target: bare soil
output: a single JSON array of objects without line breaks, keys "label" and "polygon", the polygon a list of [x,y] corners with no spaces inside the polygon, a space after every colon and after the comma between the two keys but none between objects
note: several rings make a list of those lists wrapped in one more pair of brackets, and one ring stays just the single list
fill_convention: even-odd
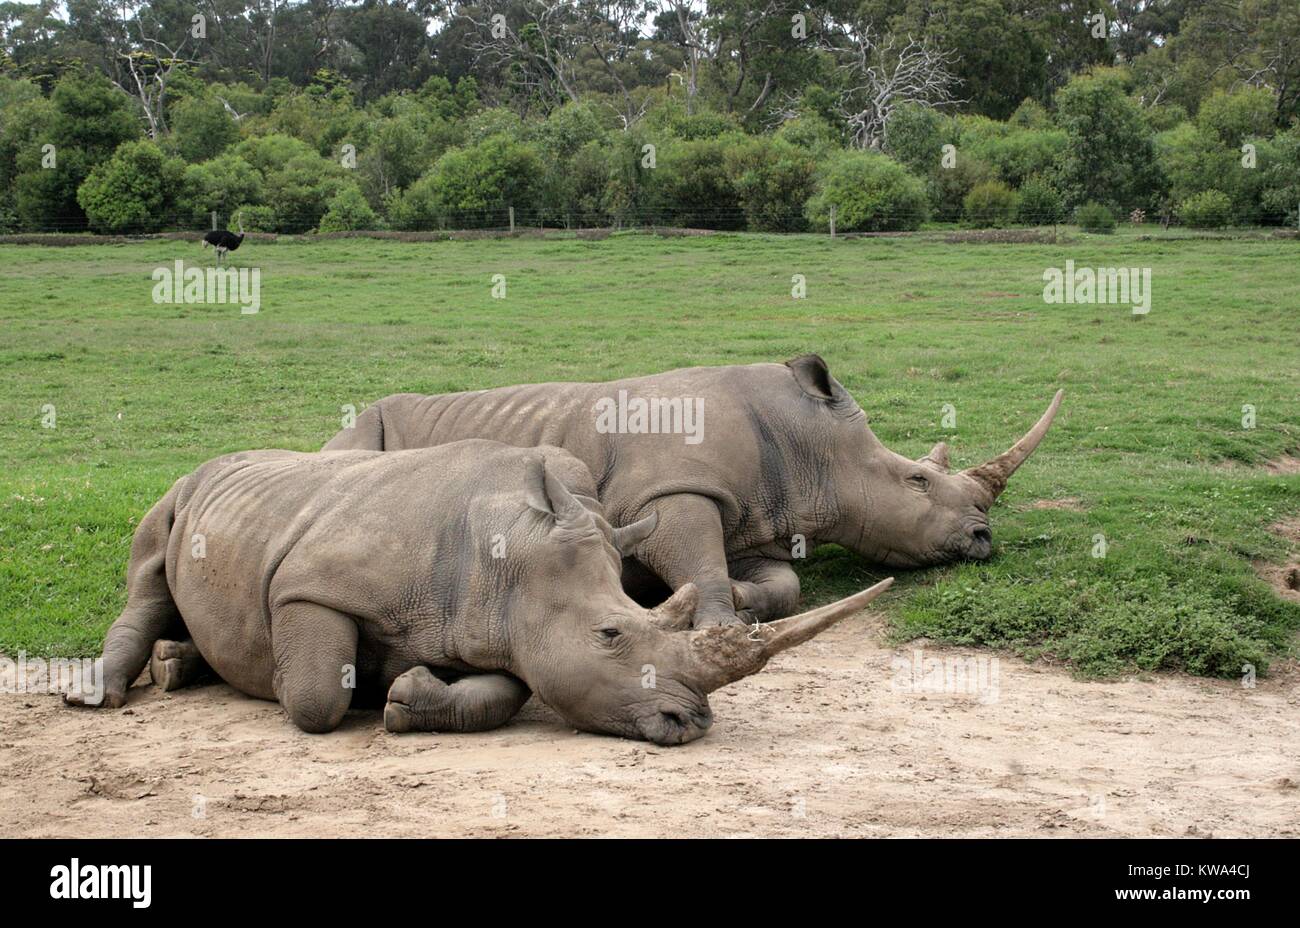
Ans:
[{"label": "bare soil", "polygon": [[[123,710],[73,710],[51,695],[0,695],[0,812],[7,836],[554,836],[1056,836],[1300,836],[1300,668],[1289,662],[1253,686],[1166,674],[1105,683],[1076,680],[1065,670],[983,651],[913,645],[896,651],[882,647],[878,620],[864,615],[775,660],[766,671],[713,696],[716,724],[703,739],[675,749],[574,732],[543,706],[531,702],[514,722],[491,734],[389,736],[378,713],[352,713],[336,733],[312,736],[294,730],[275,704],[247,698],[220,683],[164,694],[141,686]],[[981,693],[919,692],[909,685],[917,649],[929,660],[984,661]]]}]

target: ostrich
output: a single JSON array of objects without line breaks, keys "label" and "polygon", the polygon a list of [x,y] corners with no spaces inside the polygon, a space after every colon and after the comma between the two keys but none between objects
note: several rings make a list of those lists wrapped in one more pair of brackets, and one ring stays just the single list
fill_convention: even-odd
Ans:
[{"label": "ostrich", "polygon": [[203,247],[210,245],[215,248],[216,252],[218,265],[220,265],[226,253],[238,249],[244,239],[245,235],[242,225],[242,216],[237,215],[239,234],[237,235],[225,229],[208,231],[203,238]]}]

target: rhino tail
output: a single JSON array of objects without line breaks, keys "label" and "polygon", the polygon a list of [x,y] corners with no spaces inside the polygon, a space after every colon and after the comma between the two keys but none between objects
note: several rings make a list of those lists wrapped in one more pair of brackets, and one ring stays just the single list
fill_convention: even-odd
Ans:
[{"label": "rhino tail", "polygon": [[371,405],[360,414],[352,425],[342,429],[322,447],[322,451],[347,450],[385,450],[384,437],[384,424],[382,412],[382,402]]},{"label": "rhino tail", "polygon": [[110,707],[120,706],[125,700],[126,691],[139,675],[150,658],[155,642],[164,637],[184,639],[189,637],[167,581],[166,564],[169,541],[175,520],[177,500],[189,477],[181,479],[146,515],[135,532],[129,560],[127,581],[128,595],[125,609],[109,629],[104,644],[102,674],[103,700],[98,704]]}]

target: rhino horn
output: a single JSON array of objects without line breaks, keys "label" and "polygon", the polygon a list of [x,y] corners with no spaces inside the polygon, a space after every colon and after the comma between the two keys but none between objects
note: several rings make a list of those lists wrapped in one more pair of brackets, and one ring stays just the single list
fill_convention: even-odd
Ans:
[{"label": "rhino horn", "polygon": [[691,627],[698,604],[698,588],[692,583],[686,583],[681,587],[667,600],[648,612],[648,618],[651,623],[666,631],[680,631]]},{"label": "rhino horn", "polygon": [[949,449],[947,444],[941,441],[935,445],[925,456],[918,460],[918,463],[928,463],[945,472],[949,470],[950,461],[949,456]]},{"label": "rhino horn", "polygon": [[977,482],[987,493],[991,501],[1003,492],[1011,475],[1035,450],[1050,427],[1057,413],[1064,394],[1064,390],[1058,390],[1046,411],[1029,431],[1007,451],[983,464],[966,470],[964,474]]},{"label": "rhino horn", "polygon": [[858,612],[892,584],[892,576],[867,589],[838,601],[798,615],[760,625],[735,625],[700,629],[689,633],[695,671],[691,680],[705,692],[710,692],[761,670],[770,658],[815,636],[848,616]]},{"label": "rhino horn", "polygon": [[613,529],[613,542],[616,548],[622,556],[629,556],[633,554],[637,545],[651,535],[657,526],[658,518],[657,511],[629,525]]}]

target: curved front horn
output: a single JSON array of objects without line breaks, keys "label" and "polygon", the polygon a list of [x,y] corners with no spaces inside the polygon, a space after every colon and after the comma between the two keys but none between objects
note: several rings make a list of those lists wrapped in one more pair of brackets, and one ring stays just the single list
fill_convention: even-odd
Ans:
[{"label": "curved front horn", "polygon": [[1029,431],[1007,451],[985,463],[966,470],[963,474],[975,480],[994,498],[1003,492],[1012,473],[1033,453],[1053,422],[1062,400],[1065,391],[1058,390],[1046,411]]},{"label": "curved front horn", "polygon": [[689,632],[693,666],[690,678],[702,691],[709,692],[761,670],[772,656],[810,639],[848,616],[858,612],[892,584],[890,577],[861,592],[802,614],[765,624],[710,627]]}]

